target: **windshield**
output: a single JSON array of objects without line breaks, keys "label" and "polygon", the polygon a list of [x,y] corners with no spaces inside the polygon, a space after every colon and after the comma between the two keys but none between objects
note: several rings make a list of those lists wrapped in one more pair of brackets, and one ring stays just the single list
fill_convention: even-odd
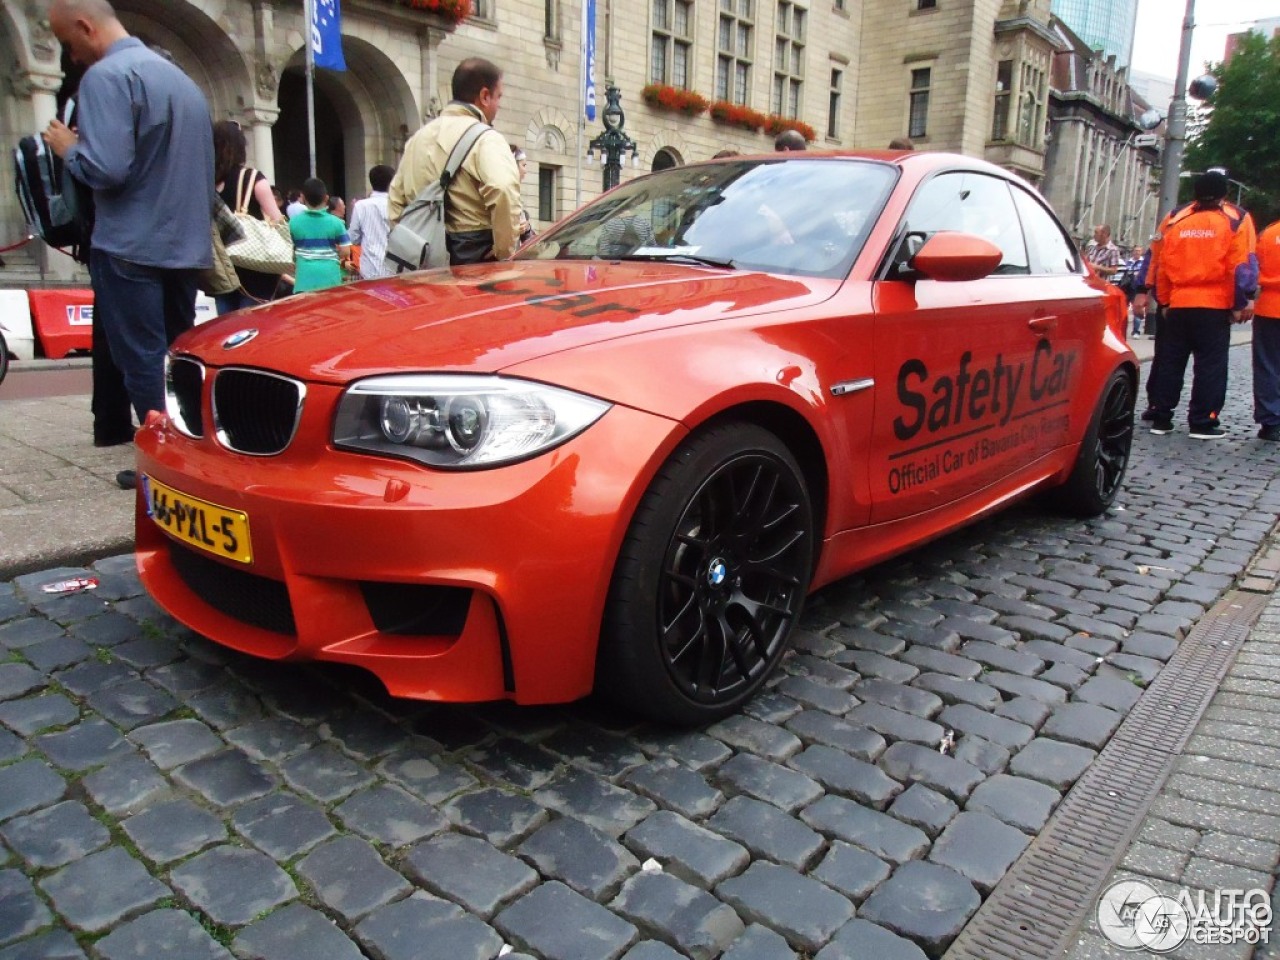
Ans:
[{"label": "windshield", "polygon": [[662,260],[799,275],[842,277],[849,271],[881,209],[896,178],[895,166],[856,159],[756,159],[711,163],[669,169],[627,183],[588,206],[517,254],[517,259],[561,259]]}]

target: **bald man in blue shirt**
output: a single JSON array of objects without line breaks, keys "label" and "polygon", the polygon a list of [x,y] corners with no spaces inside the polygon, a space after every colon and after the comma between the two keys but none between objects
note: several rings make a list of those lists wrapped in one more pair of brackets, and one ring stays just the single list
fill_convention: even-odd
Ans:
[{"label": "bald man in blue shirt", "polygon": [[[43,136],[51,149],[63,158],[70,174],[93,190],[96,212],[89,269],[96,304],[114,363],[121,369],[132,406],[141,422],[151,410],[164,411],[163,361],[170,341],[194,324],[197,272],[212,265],[211,214],[214,194],[212,128],[206,97],[184,72],[127,33],[108,0],[54,0],[48,17],[52,30],[75,62],[89,67],[80,83],[76,131],[54,119]],[[133,478],[120,476],[121,486]]]}]

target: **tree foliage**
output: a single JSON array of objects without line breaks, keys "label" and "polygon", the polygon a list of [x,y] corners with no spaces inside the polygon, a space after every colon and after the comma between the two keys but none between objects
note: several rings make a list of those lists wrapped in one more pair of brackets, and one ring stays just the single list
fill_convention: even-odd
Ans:
[{"label": "tree foliage", "polygon": [[1225,166],[1232,179],[1242,182],[1246,188],[1240,201],[1253,215],[1259,229],[1280,217],[1280,35],[1267,39],[1256,33],[1248,33],[1228,63],[1217,63],[1211,71],[1220,82],[1212,101],[1212,114],[1201,136],[1188,146],[1184,169],[1197,172],[1212,166]]}]

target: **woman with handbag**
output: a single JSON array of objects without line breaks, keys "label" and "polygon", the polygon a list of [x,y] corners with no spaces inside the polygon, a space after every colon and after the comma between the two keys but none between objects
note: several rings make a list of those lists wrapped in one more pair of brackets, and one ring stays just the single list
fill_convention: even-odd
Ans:
[{"label": "woman with handbag", "polygon": [[[235,212],[245,211],[254,218],[273,224],[283,221],[283,216],[275,200],[270,182],[261,172],[246,166],[247,147],[244,133],[235,121],[219,121],[212,126],[215,156],[215,187],[225,203]],[[237,290],[215,297],[218,315],[273,299],[279,279],[278,273],[266,273],[235,266],[240,285]]]}]

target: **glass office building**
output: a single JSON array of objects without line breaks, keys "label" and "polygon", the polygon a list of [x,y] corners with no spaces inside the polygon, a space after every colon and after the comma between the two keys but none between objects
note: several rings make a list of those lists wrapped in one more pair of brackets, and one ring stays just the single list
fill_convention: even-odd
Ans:
[{"label": "glass office building", "polygon": [[1138,0],[1052,0],[1052,12],[1092,48],[1101,50],[1104,55],[1115,55],[1117,67],[1127,67],[1131,59],[1135,30]]}]

